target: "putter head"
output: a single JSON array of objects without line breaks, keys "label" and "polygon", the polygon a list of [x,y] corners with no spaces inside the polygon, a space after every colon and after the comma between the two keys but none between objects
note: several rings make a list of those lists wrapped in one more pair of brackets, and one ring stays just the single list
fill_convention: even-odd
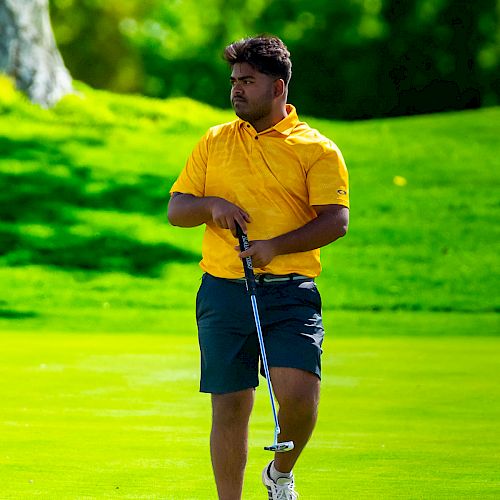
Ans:
[{"label": "putter head", "polygon": [[270,446],[264,447],[265,450],[275,452],[285,452],[290,451],[294,449],[294,443],[293,441],[289,441],[287,442],[283,442],[274,444]]}]

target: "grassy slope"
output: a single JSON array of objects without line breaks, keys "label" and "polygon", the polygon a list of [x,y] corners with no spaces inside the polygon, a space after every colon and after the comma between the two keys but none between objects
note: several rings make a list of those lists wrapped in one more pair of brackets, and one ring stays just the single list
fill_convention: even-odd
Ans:
[{"label": "grassy slope", "polygon": [[[79,326],[71,319],[79,308],[89,320],[89,330],[98,323],[104,329],[124,329],[123,317],[145,314],[150,326],[159,322],[162,307],[191,307],[199,276],[197,267],[202,229],[181,230],[167,225],[164,218],[168,190],[194,144],[209,125],[233,119],[232,112],[217,110],[186,99],[161,101],[97,92],[82,86],[82,95],[65,98],[55,110],[45,111],[28,104],[2,80],[0,96],[0,183],[0,235],[1,239],[0,280],[5,291],[0,306],[4,327],[41,326],[46,322],[59,321],[59,328]],[[498,201],[495,194],[500,158],[495,126],[500,116],[499,108],[479,111],[355,123],[307,120],[339,144],[350,168],[352,188],[351,228],[348,237],[323,251],[324,274],[319,278],[326,308],[361,311],[388,310],[497,312]],[[401,187],[394,182],[395,176],[405,177],[407,184]]]}]

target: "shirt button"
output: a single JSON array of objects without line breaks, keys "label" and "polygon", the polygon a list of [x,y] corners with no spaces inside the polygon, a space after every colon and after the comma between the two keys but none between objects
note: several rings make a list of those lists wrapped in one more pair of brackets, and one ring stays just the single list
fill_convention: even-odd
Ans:
[{"label": "shirt button", "polygon": [[255,140],[258,140],[258,136],[255,136]]},{"label": "shirt button", "polygon": [[250,126],[251,125],[247,124],[247,128],[250,128]]}]

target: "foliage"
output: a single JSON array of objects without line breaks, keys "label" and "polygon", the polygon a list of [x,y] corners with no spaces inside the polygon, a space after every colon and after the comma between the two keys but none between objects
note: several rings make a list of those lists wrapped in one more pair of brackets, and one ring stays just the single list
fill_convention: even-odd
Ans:
[{"label": "foliage", "polygon": [[[415,0],[403,2],[396,0],[376,0],[349,2],[331,2],[318,0],[311,9],[312,13],[304,12],[304,4],[292,2],[288,20],[308,19],[308,24],[292,34],[290,47],[298,62],[299,69],[296,73],[294,87],[297,91],[294,96],[303,112],[314,113],[315,109],[321,109],[324,116],[335,116],[345,118],[367,118],[375,116],[393,116],[478,107],[500,90],[484,87],[498,81],[493,73],[494,67],[482,67],[479,60],[481,50],[487,50],[499,63],[499,54],[494,48],[496,34],[495,1],[468,2]],[[288,31],[280,24],[279,3],[272,2],[262,23],[285,36]],[[310,75],[319,75],[312,81]]]},{"label": "foliage", "polygon": [[352,0],[348,2],[313,1],[213,0],[139,1],[97,0],[52,0],[52,16],[56,36],[65,60],[75,77],[97,87],[161,97],[185,95],[221,107],[228,107],[228,70],[221,57],[223,47],[237,38],[269,31],[284,38],[292,52],[294,68],[290,98],[303,113],[334,118],[358,118],[405,115],[492,105],[500,103],[498,10],[495,0],[460,2],[453,0]]}]

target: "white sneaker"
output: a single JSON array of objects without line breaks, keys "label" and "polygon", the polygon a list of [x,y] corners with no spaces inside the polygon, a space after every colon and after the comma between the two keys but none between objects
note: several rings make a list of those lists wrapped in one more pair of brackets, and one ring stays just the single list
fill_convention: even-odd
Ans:
[{"label": "white sneaker", "polygon": [[264,469],[262,473],[262,480],[268,491],[268,500],[297,500],[299,496],[294,487],[294,477],[288,478],[279,478],[276,483],[270,476],[271,462]]}]

